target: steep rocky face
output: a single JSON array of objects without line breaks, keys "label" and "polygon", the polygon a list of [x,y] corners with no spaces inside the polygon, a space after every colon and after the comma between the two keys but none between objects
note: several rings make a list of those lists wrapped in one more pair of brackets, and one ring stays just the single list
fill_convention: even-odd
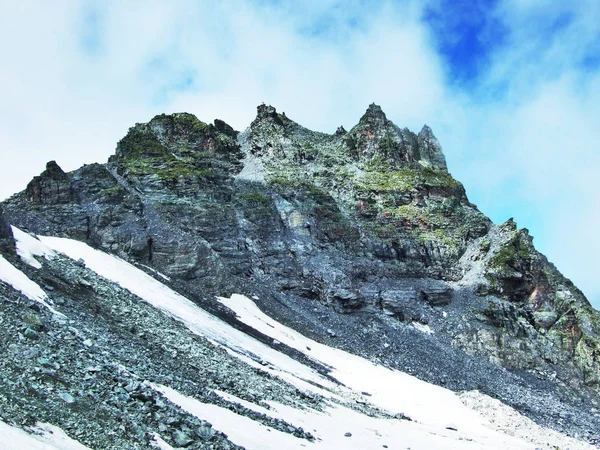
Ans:
[{"label": "steep rocky face", "polygon": [[[432,330],[431,362],[414,368],[418,376],[459,389],[481,385],[498,397],[506,394],[480,374],[456,375],[449,362],[435,360],[435,352],[464,351],[493,365],[527,373],[579,402],[595,402],[593,394],[600,391],[600,319],[583,295],[535,250],[527,230],[519,230],[513,221],[494,226],[468,199],[463,186],[448,173],[441,146],[427,125],[417,134],[394,125],[377,105],[371,105],[355,127],[329,134],[307,130],[271,106],[261,105],[249,128],[239,133],[221,120],[208,125],[189,114],[162,115],[130,129],[107,164],[88,165],[66,175],[54,162],[22,192],[4,203],[7,220],[37,233],[72,237],[160,271],[173,278],[182,291],[221,295],[233,292],[260,292],[261,307],[320,339],[334,338],[333,344],[376,358],[401,369],[412,367],[411,358],[426,358],[408,350],[426,345],[401,333],[414,323]],[[325,318],[332,323],[353,323],[355,333],[326,332]],[[453,376],[436,376],[427,368],[433,365]],[[207,299],[202,306],[215,307]],[[321,308],[336,314],[327,316]]]},{"label": "steep rocky face", "polygon": [[118,143],[116,153],[109,161],[115,166],[118,173],[128,179],[139,180],[140,184],[152,191],[165,190],[175,191],[185,195],[193,195],[193,191],[202,183],[240,171],[242,155],[235,140],[238,133],[222,121],[215,121],[215,125],[205,124],[192,115],[183,113],[179,114],[157,116],[147,124],[139,124],[129,130],[128,134]]},{"label": "steep rocky face", "polygon": [[[490,221],[469,203],[462,185],[449,175],[439,145],[429,129],[425,127],[420,138],[407,130],[401,130],[388,120],[378,106],[372,104],[358,124],[347,134],[326,135],[305,129],[270,107],[260,107],[258,116],[241,138],[242,147],[251,155],[259,158],[263,179],[294,208],[304,224],[313,221],[319,230],[325,233],[326,239],[347,243],[347,250],[380,260],[403,274],[428,275],[436,278],[455,279],[461,275],[454,270],[454,265],[470,240],[486,233]],[[317,204],[317,209],[306,211],[306,205]],[[309,196],[316,197],[311,202],[304,201]]]},{"label": "steep rocky face", "polygon": [[2,208],[0,206],[0,253],[14,253],[15,248],[15,244],[12,232],[10,227],[5,218],[3,214]]},{"label": "steep rocky face", "polygon": [[547,370],[540,361],[546,361],[552,369],[562,372],[563,380],[572,385],[584,384],[598,389],[600,378],[600,319],[599,314],[589,304],[583,294],[533,247],[532,238],[526,229],[518,229],[513,219],[492,228],[488,235],[474,242],[460,260],[466,271],[461,283],[475,287],[476,294],[488,303],[480,312],[482,320],[493,327],[489,330],[483,330],[457,337],[456,343],[474,353],[502,361],[506,366],[519,369],[530,369]]},{"label": "steep rocky face", "polygon": [[28,185],[26,190],[26,194],[29,201],[34,204],[50,205],[54,204],[69,203],[73,198],[73,192],[71,188],[71,184],[68,176],[58,165],[55,161],[49,161],[46,166],[46,170],[32,180]]},{"label": "steep rocky face", "polygon": [[425,125],[418,136],[406,128],[401,129],[387,119],[386,115],[378,105],[371,104],[356,126],[345,136],[346,143],[351,154],[359,160],[363,161],[388,164],[394,167],[423,167],[435,170],[447,170],[445,159],[440,146],[429,127]]}]

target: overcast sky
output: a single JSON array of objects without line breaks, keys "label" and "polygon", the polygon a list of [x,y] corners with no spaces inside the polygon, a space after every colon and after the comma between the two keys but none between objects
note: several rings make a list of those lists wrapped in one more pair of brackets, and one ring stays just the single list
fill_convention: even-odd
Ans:
[{"label": "overcast sky", "polygon": [[450,172],[465,185],[470,200],[497,223],[514,216],[519,226],[529,228],[537,247],[583,290],[596,308],[600,308],[600,286],[597,260],[600,250],[597,228],[600,214],[600,1],[557,2],[552,0],[312,1],[79,1],[4,1],[0,18],[0,199],[20,190],[53,158],[67,171],[86,163],[105,162],[131,124],[149,121],[156,113],[188,111],[208,122],[219,117],[241,131],[253,120],[258,103],[269,103],[306,127],[331,133],[342,123],[347,129],[354,125],[372,101],[379,104],[394,123],[419,131],[424,123],[430,125],[444,148]]}]

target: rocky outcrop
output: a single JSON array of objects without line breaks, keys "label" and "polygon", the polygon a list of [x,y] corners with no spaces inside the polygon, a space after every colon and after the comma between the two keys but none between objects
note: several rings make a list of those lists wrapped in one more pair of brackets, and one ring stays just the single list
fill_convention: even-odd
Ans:
[{"label": "rocky outcrop", "polygon": [[515,222],[511,219],[504,223],[493,226],[486,236],[473,242],[460,260],[466,272],[460,284],[472,287],[482,300],[480,308],[480,318],[489,328],[485,331],[476,326],[456,337],[454,342],[474,354],[485,356],[510,368],[552,373],[556,364],[560,365],[561,378],[564,382],[572,385],[581,383],[598,389],[600,380],[600,365],[597,358],[600,353],[600,316],[590,305],[582,293],[534,248],[531,237],[526,229],[518,229]]},{"label": "rocky outcrop", "polygon": [[381,292],[381,304],[383,312],[386,314],[397,317],[401,320],[413,320],[414,316],[417,318],[421,315],[419,310],[415,311],[420,305],[417,304],[417,292],[413,289],[408,290],[390,290]]},{"label": "rocky outcrop", "polygon": [[46,170],[32,180],[28,185],[26,191],[27,198],[34,204],[43,205],[63,204],[68,203],[73,200],[73,193],[70,180],[68,176],[58,165],[55,161],[49,161],[46,166]]},{"label": "rocky outcrop", "polygon": [[371,104],[356,126],[350,130],[345,139],[351,154],[359,160],[379,164],[383,163],[396,167],[424,167],[434,170],[447,170],[446,162],[439,143],[428,126],[424,126],[418,136],[406,128],[401,129],[388,120],[381,107],[375,104]]},{"label": "rocky outcrop", "polygon": [[127,135],[118,143],[115,155],[108,161],[123,178],[140,183],[148,192],[169,191],[182,195],[192,196],[201,184],[239,172],[241,165],[240,161],[243,156],[235,140],[237,133],[228,125],[222,121],[215,121],[215,125],[210,125],[200,121],[195,116],[185,113],[155,116],[148,124],[138,124],[130,129]]},{"label": "rocky outcrop", "polygon": [[431,128],[426,125],[424,125],[417,138],[418,146],[422,160],[428,167],[442,169],[447,169],[445,158],[440,144],[433,134]]},{"label": "rocky outcrop", "polygon": [[446,285],[442,287],[430,287],[421,291],[422,299],[428,303],[432,306],[446,306],[451,303],[452,289]]}]

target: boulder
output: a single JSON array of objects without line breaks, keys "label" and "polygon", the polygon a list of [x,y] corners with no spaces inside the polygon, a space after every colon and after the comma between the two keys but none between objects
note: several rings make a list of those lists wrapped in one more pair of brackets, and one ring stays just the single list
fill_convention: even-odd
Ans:
[{"label": "boulder", "polygon": [[532,313],[536,325],[541,328],[547,329],[554,325],[558,319],[558,314],[554,311],[536,311]]},{"label": "boulder", "polygon": [[432,287],[426,288],[421,290],[421,298],[432,306],[444,306],[450,304],[451,300],[452,288],[444,286],[442,287]]},{"label": "boulder", "polygon": [[401,320],[411,320],[416,308],[417,298],[417,292],[413,288],[408,290],[390,290],[382,291],[380,295],[382,309],[385,314],[398,317]]},{"label": "boulder", "polygon": [[361,296],[359,292],[356,290],[340,288],[334,291],[332,291],[330,296],[333,301],[340,304],[344,309],[356,309],[361,308],[364,304],[364,300]]}]

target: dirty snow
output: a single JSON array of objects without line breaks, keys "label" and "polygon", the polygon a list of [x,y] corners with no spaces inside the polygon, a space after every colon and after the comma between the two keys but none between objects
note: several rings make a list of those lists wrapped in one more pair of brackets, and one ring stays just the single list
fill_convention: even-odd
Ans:
[{"label": "dirty snow", "polygon": [[20,428],[8,425],[4,422],[0,421],[0,448],[4,450],[88,450],[90,449],[71,438],[60,428],[46,423],[39,423],[28,432]]}]

